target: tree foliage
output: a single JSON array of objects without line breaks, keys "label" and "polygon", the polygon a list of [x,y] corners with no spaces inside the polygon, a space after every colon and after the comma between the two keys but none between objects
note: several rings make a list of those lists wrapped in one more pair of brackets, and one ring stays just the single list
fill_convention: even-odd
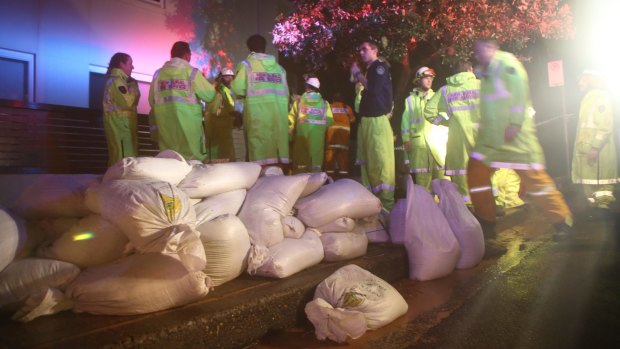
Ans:
[{"label": "tree foliage", "polygon": [[314,69],[323,66],[323,57],[332,52],[345,64],[353,59],[356,47],[362,40],[373,39],[380,47],[381,55],[392,61],[400,61],[410,47],[420,43],[428,43],[447,64],[471,56],[472,43],[478,37],[493,37],[504,47],[517,53],[525,48],[531,41],[541,38],[567,38],[573,35],[572,17],[570,7],[558,0],[371,0],[362,2],[346,0],[295,0],[291,13],[279,15],[273,30],[274,44],[285,56],[303,59]]}]

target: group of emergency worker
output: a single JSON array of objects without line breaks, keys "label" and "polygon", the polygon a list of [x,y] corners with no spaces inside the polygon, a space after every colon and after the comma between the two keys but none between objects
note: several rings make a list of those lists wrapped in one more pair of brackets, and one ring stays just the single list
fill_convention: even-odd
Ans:
[{"label": "group of emergency worker", "polygon": [[[304,93],[290,103],[286,73],[273,56],[265,53],[266,39],[256,33],[245,42],[251,54],[236,66],[236,73],[230,68],[222,69],[213,86],[197,68],[190,66],[191,52],[188,42],[176,42],[171,49],[171,59],[155,72],[148,97],[151,108],[151,133],[156,137],[160,150],[173,149],[188,159],[211,163],[233,161],[240,157],[235,152],[232,135],[233,128],[244,126],[248,160],[263,165],[291,166],[292,173],[325,171],[333,175],[349,175],[348,163],[350,128],[355,118],[352,108],[343,102],[341,94],[335,94],[331,104],[321,96],[319,78],[306,75]],[[423,66],[415,72],[414,88],[405,100],[400,128],[406,163],[416,183],[430,190],[431,179],[448,178],[456,184],[461,195],[482,225],[486,237],[493,239],[496,209],[491,178],[496,169],[511,169],[518,175],[523,192],[528,193],[532,201],[542,207],[556,228],[556,238],[563,238],[570,235],[573,217],[563,197],[545,170],[544,157],[536,133],[527,72],[515,56],[501,50],[493,39],[479,39],[474,46],[474,54],[481,71],[476,76],[471,63],[464,61],[457,64],[443,86],[436,91],[432,89],[435,70]],[[358,123],[356,164],[361,165],[361,182],[380,198],[387,212],[393,207],[395,182],[394,135],[389,119],[393,110],[392,82],[389,64],[378,57],[379,46],[369,40],[359,46],[359,62],[351,66],[351,82],[355,83],[355,109]],[[573,162],[573,182],[584,184],[584,190],[592,205],[606,209],[614,201],[613,186],[618,182],[611,97],[601,86],[599,73],[588,71],[581,76],[580,87],[586,94],[581,106]],[[141,94],[132,76],[133,62],[129,55],[117,52],[110,61],[103,102],[105,131],[109,147],[109,164],[137,153],[137,104]]]}]

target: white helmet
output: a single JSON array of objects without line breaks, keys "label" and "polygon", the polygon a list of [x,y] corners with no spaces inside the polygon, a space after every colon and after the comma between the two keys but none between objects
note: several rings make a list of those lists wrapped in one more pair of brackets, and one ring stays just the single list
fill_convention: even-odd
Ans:
[{"label": "white helmet", "polygon": [[221,76],[233,76],[235,75],[232,69],[228,68],[223,68],[221,71]]},{"label": "white helmet", "polygon": [[434,70],[434,69],[424,66],[417,70],[415,75],[415,79],[422,79],[420,78],[431,76],[429,77],[434,77],[436,74]]},{"label": "white helmet", "polygon": [[317,89],[321,88],[320,87],[320,82],[318,79],[318,78],[313,77],[306,79],[306,84],[311,86]]}]

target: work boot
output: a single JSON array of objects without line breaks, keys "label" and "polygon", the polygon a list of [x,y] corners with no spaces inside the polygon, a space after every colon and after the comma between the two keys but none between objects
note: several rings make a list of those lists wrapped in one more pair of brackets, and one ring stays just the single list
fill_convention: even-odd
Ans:
[{"label": "work boot", "polygon": [[498,217],[502,217],[506,215],[506,214],[505,210],[503,206],[496,206],[495,212],[496,210],[496,216]]},{"label": "work boot", "polygon": [[496,238],[497,234],[495,230],[495,227],[496,223],[480,219],[478,219],[479,222],[482,229],[483,235],[485,240],[491,240]]},{"label": "work boot", "polygon": [[496,240],[492,239],[494,240],[485,240],[485,252],[483,258],[484,259],[496,258],[499,257],[507,252],[507,248]]},{"label": "work boot", "polygon": [[562,223],[558,223],[554,224],[555,231],[552,237],[554,241],[561,241],[565,240],[569,238],[573,235],[573,228],[567,224],[563,222]]}]

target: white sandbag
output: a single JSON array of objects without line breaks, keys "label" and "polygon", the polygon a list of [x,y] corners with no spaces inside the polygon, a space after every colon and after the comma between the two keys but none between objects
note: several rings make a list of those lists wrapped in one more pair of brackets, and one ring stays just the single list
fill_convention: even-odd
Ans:
[{"label": "white sandbag", "polygon": [[50,175],[42,176],[21,192],[13,207],[15,212],[22,217],[26,219],[39,219],[69,217],[84,217],[90,213],[86,206],[84,197],[86,189],[92,185],[98,183],[102,177],[98,175]]},{"label": "white sandbag", "polygon": [[328,176],[325,172],[318,172],[316,173],[306,173],[298,174],[298,176],[308,176],[308,182],[306,186],[300,195],[300,198],[307,196],[313,193],[317,190],[323,185],[324,185],[327,180]]},{"label": "white sandbag", "polygon": [[289,238],[298,239],[304,234],[305,228],[303,224],[300,220],[293,216],[286,216],[281,219],[283,229],[283,233],[285,238]]},{"label": "white sandbag", "polygon": [[269,256],[266,262],[256,270],[256,275],[278,278],[283,278],[294,274],[314,265],[318,264],[324,259],[324,253],[321,241],[317,233],[308,229],[300,239],[285,239],[281,242],[269,248]]},{"label": "white sandbag", "polygon": [[437,279],[448,275],[455,269],[460,253],[459,245],[446,219],[431,195],[424,187],[414,184],[410,176],[407,181],[407,206],[406,219],[407,225],[405,235],[405,245],[408,255],[410,279],[423,281]]},{"label": "white sandbag", "polygon": [[194,230],[196,221],[195,211],[186,194],[169,183],[160,181],[116,180],[88,188],[86,201],[90,209],[116,225],[127,237],[135,248],[142,253],[151,252],[162,252],[154,249],[158,246],[163,246],[159,239],[166,241],[180,230],[172,227],[179,225],[186,225]]},{"label": "white sandbag", "polygon": [[124,255],[125,247],[129,241],[125,235],[114,225],[100,216],[94,214],[80,220],[79,222],[59,238],[51,243],[40,247],[37,253],[38,256],[67,262],[74,264],[81,268],[102,264],[120,258]]},{"label": "white sandbag", "polygon": [[309,319],[315,327],[315,334],[317,339],[322,340],[329,339],[338,343],[345,343],[348,337],[355,339],[359,338],[367,331],[366,320],[364,314],[358,311],[353,311],[341,308],[335,308],[321,298],[317,298],[305,305],[305,312]]},{"label": "white sandbag", "polygon": [[270,247],[282,241],[284,237],[281,218],[289,214],[294,204],[305,187],[308,178],[304,176],[268,176],[259,178],[255,185],[249,190],[244,203],[238,215],[248,229],[251,241],[253,245],[261,245],[266,247]]},{"label": "white sandbag", "polygon": [[355,220],[349,217],[340,217],[332,221],[318,227],[313,228],[322,233],[327,232],[350,232],[354,229],[356,224]]},{"label": "white sandbag", "polygon": [[400,244],[404,244],[404,237],[406,229],[406,219],[407,199],[399,199],[393,207],[390,213],[390,221],[389,232],[390,238],[393,243]]},{"label": "white sandbag", "polygon": [[32,294],[38,294],[45,291],[49,288],[63,289],[80,273],[80,269],[76,266],[70,263],[48,259],[34,258],[25,258],[20,260],[16,260],[9,264],[0,274],[0,307],[13,305],[26,299]]},{"label": "white sandbag", "polygon": [[2,209],[0,209],[0,272],[15,259],[21,249],[19,244],[23,245],[26,240],[26,230],[25,223],[21,218],[17,217]]},{"label": "white sandbag", "polygon": [[245,199],[247,192],[244,188],[220,194],[205,198],[199,203],[194,205],[194,209],[196,212],[196,225],[198,226],[206,222],[226,214],[237,215]]},{"label": "white sandbag", "polygon": [[385,224],[384,224],[380,215],[376,215],[362,218],[356,220],[356,226],[362,229],[367,235],[369,242],[374,243],[380,243],[389,242],[390,238],[385,228]]},{"label": "white sandbag", "polygon": [[260,165],[249,162],[232,162],[209,165],[203,164],[193,166],[191,171],[177,186],[192,198],[203,198],[215,195],[240,189],[248,189],[252,187],[258,178],[261,169]]},{"label": "white sandbag", "polygon": [[201,271],[188,271],[180,260],[171,254],[147,253],[130,255],[111,263],[84,270],[66,289],[66,295],[74,301],[74,312],[86,312],[94,314],[115,315],[128,315],[148,313],[167,309],[187,304],[201,299],[209,293],[210,279]]},{"label": "white sandbag", "polygon": [[115,180],[123,179],[134,180],[147,180],[167,182],[177,186],[193,168],[183,159],[183,157],[179,154],[175,152],[176,156],[148,157],[127,157],[118,161],[108,168],[101,182],[106,183]]},{"label": "white sandbag", "polygon": [[394,287],[380,278],[354,264],[350,264],[339,269],[319,284],[315,290],[314,299],[323,299],[334,308],[360,312],[365,316],[367,328],[373,330],[385,326],[406,313],[408,309],[407,303]]},{"label": "white sandbag", "polygon": [[471,268],[477,265],[483,258],[485,251],[484,236],[479,222],[469,210],[465,204],[460,193],[455,183],[444,179],[434,179],[432,182],[432,188],[435,194],[439,196],[440,200],[438,206],[446,218],[459,244],[461,253],[456,268],[461,269]]},{"label": "white sandbag", "polygon": [[208,263],[203,271],[206,274],[213,280],[213,286],[218,286],[239,276],[247,267],[247,262],[250,245],[249,235],[246,228],[238,217],[231,215],[223,215],[197,226],[204,249]]},{"label": "white sandbag", "polygon": [[323,245],[325,255],[324,260],[329,262],[346,260],[355,258],[366,254],[369,240],[365,232],[358,228],[351,232],[323,233],[320,238]]},{"label": "white sandbag", "polygon": [[295,206],[298,210],[297,216],[306,226],[313,227],[318,227],[333,221],[340,217],[361,218],[379,214],[381,210],[381,204],[380,200],[359,183],[350,179],[340,179],[331,184],[323,186],[314,193],[297,201]]}]

